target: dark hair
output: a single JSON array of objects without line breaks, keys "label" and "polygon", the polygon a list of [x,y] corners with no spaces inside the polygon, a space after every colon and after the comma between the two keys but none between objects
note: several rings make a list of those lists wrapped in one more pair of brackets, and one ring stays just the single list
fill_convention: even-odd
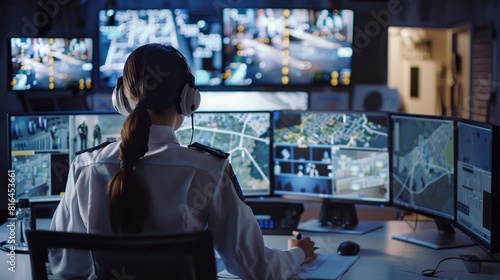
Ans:
[{"label": "dark hair", "polygon": [[123,72],[123,90],[125,95],[137,101],[138,105],[125,120],[121,132],[121,141],[119,148],[120,169],[109,181],[107,190],[109,200],[110,220],[113,231],[127,233],[140,232],[148,212],[147,196],[134,171],[134,166],[145,154],[148,150],[148,145],[151,120],[148,110],[161,114],[179,102],[182,89],[186,83],[193,82],[188,67],[181,56],[171,47],[159,44],[146,44],[133,51],[126,60]]}]

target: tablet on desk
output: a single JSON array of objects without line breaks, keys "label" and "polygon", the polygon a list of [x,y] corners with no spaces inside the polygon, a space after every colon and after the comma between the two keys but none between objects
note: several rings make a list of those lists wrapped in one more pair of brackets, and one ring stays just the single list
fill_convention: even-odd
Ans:
[{"label": "tablet on desk", "polygon": [[[338,279],[355,263],[359,256],[345,256],[325,254],[318,254],[316,259],[308,263],[302,265],[294,275],[290,279],[298,280],[299,279]],[[217,275],[219,279],[240,279],[227,271],[222,260],[218,257],[217,262]]]}]

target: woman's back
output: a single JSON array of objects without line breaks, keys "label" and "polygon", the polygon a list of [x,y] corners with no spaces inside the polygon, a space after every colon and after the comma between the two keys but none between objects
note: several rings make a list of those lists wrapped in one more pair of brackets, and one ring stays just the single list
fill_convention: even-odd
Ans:
[{"label": "woman's back", "polygon": [[[150,130],[149,149],[145,156],[138,162],[135,168],[135,172],[138,178],[143,184],[149,213],[144,222],[143,232],[179,233],[200,231],[206,228],[207,221],[207,207],[211,202],[216,186],[221,183],[223,174],[228,161],[214,155],[208,154],[195,148],[182,147],[178,143],[173,131],[170,127],[152,125]],[[119,143],[113,143],[100,150],[83,154],[76,159],[74,163],[78,178],[90,178],[90,185],[81,180],[75,184],[76,194],[79,201],[88,200],[87,204],[79,206],[83,212],[88,211],[88,215],[82,215],[83,219],[88,218],[88,231],[92,233],[112,233],[111,226],[109,222],[109,211],[107,207],[108,199],[105,191],[107,183],[112,176],[119,168],[117,157]],[[89,205],[87,211],[85,205]]]}]

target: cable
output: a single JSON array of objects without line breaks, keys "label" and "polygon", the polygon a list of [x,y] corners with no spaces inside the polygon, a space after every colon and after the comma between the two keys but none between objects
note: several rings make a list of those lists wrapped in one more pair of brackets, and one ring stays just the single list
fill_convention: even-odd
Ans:
[{"label": "cable", "polygon": [[191,145],[193,140],[194,134],[194,113],[192,113],[191,116],[191,132],[192,132],[190,141],[190,145]]},{"label": "cable", "polygon": [[460,257],[450,257],[440,260],[434,269],[426,269],[421,272],[421,274],[427,277],[434,277],[436,273],[437,275],[437,270],[440,264],[445,261],[447,260],[451,260],[455,259],[456,260],[460,260],[464,261],[468,263],[500,263],[500,260],[483,260],[479,259],[474,255],[460,255]]},{"label": "cable", "polygon": [[421,272],[422,274],[423,275],[427,277],[433,277],[437,272],[437,270],[440,264],[445,261],[448,260],[453,259],[460,260],[464,260],[464,259],[457,257],[447,257],[449,258],[445,258],[441,260],[440,260],[434,269],[426,269]]}]

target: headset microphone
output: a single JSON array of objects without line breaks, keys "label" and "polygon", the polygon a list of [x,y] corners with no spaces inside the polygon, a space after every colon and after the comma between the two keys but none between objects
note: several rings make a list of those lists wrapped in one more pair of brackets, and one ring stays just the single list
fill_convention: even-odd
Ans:
[{"label": "headset microphone", "polygon": [[191,145],[193,140],[194,134],[194,114],[195,113],[191,114],[191,130],[192,134],[191,135],[190,143]]}]

